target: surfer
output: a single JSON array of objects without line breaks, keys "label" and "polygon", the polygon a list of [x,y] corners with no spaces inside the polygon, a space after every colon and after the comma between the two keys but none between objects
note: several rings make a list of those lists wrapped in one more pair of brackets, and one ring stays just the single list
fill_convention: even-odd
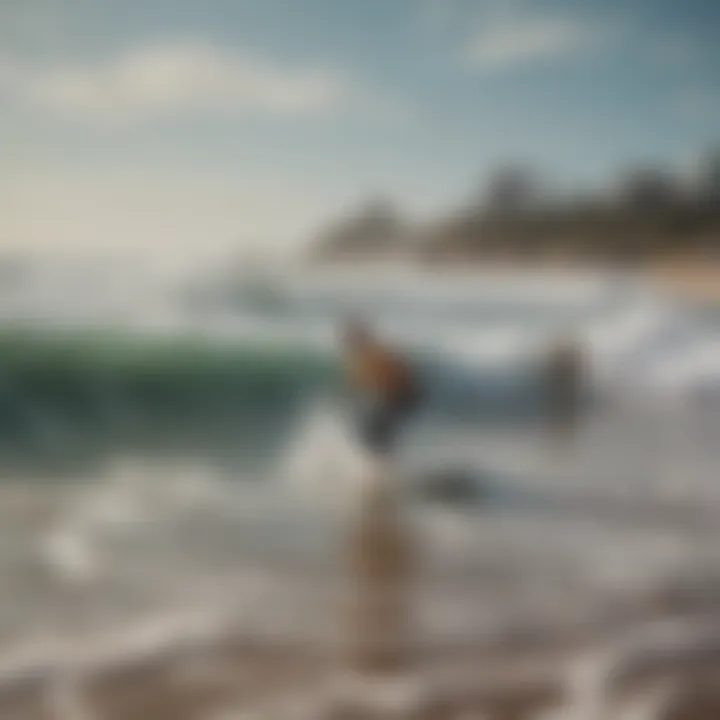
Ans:
[{"label": "surfer", "polygon": [[341,329],[342,353],[349,386],[358,409],[357,428],[360,443],[379,464],[371,463],[361,496],[349,529],[347,556],[350,578],[347,635],[348,660],[352,669],[365,674],[392,674],[407,668],[413,657],[412,592],[416,546],[413,535],[403,517],[403,507],[395,480],[397,468],[387,463],[407,422],[417,410],[420,400],[419,381],[407,358],[378,340],[367,326],[356,320],[350,320]]},{"label": "surfer", "polygon": [[345,366],[350,385],[359,407],[359,435],[362,445],[376,455],[384,455],[391,453],[405,424],[417,410],[421,399],[420,384],[415,372],[407,358],[379,341],[370,329],[360,321],[350,320],[343,326],[341,339]]},{"label": "surfer", "polygon": [[577,427],[581,409],[584,378],[584,359],[580,348],[576,342],[566,338],[556,343],[551,349],[547,360],[546,377],[547,418],[551,430],[560,441],[569,439]]}]

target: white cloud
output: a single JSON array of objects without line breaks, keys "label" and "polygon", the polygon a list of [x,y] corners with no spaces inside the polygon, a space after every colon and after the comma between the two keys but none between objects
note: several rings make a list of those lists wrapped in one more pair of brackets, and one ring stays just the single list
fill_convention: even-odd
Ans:
[{"label": "white cloud", "polygon": [[133,49],[101,63],[59,63],[45,67],[26,64],[9,59],[0,60],[0,91],[20,101],[57,114],[86,120],[115,121],[136,120],[144,116],[184,111],[226,113],[260,112],[281,117],[323,113],[337,108],[347,102],[351,94],[350,89],[337,74],[326,70],[280,67],[261,59],[197,42],[176,42]]},{"label": "white cloud", "polygon": [[466,58],[471,65],[479,69],[491,71],[529,63],[539,60],[554,59],[572,54],[596,43],[598,39],[597,33],[588,25],[575,20],[564,18],[508,18],[494,22],[483,28],[474,36],[466,49]]}]

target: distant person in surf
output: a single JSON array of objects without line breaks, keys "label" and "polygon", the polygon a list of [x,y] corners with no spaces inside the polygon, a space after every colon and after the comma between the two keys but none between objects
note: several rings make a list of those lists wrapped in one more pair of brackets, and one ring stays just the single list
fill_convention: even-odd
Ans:
[{"label": "distant person in surf", "polygon": [[582,399],[585,382],[585,360],[580,345],[571,338],[564,338],[551,347],[547,358],[545,375],[546,417],[549,426],[558,441],[564,442],[572,439],[579,423],[582,409]]},{"label": "distant person in surf", "polygon": [[401,433],[407,422],[417,412],[421,399],[420,383],[415,371],[406,357],[382,343],[364,323],[352,319],[343,326],[341,336],[343,356],[348,379],[354,398],[358,402],[359,414],[358,432],[362,445],[376,455],[386,455],[392,452],[396,446]]}]

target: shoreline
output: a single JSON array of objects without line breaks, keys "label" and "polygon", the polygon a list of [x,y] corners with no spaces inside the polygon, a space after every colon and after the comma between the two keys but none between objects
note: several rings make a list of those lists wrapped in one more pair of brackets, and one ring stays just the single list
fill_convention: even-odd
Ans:
[{"label": "shoreline", "polygon": [[649,268],[647,272],[649,279],[664,289],[690,301],[720,306],[720,262],[716,261],[706,262],[699,261],[689,262],[674,261],[669,263],[659,263]]},{"label": "shoreline", "polygon": [[[408,717],[385,709],[386,693],[396,682],[404,702],[419,703],[421,708],[409,715],[427,720],[454,720],[461,717],[481,717],[490,720],[537,720],[549,711],[567,713],[560,716],[583,718],[600,703],[611,711],[660,690],[668,693],[667,704],[685,701],[686,713],[651,717],[708,720],[720,716],[720,627],[717,616],[696,619],[659,612],[630,629],[618,625],[614,630],[578,637],[498,643],[425,648],[409,672],[381,677],[353,675],[340,666],[331,648],[279,642],[231,633],[177,642],[81,669],[44,667],[0,683],[0,717],[16,720],[53,720],[86,717],[96,720],[217,720],[221,718],[272,718],[276,720],[320,720],[344,717],[373,719]],[[699,679],[706,681],[701,698]]]},{"label": "shoreline", "polygon": [[430,262],[410,257],[377,257],[355,258],[349,256],[343,258],[316,260],[307,263],[307,267],[321,269],[373,270],[382,272],[392,269],[404,271],[416,271],[420,274],[443,274],[468,276],[476,273],[489,274],[526,273],[531,276],[546,275],[573,278],[580,276],[596,276],[606,274],[618,274],[648,283],[663,292],[670,293],[686,301],[720,306],[720,259],[690,258],[674,258],[630,264],[573,260],[557,260],[525,262],[517,259],[482,259],[470,257],[442,258]]}]

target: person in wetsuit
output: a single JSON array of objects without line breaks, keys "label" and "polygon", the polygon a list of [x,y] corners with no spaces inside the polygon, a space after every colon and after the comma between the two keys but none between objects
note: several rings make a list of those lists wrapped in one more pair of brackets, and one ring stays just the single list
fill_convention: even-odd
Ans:
[{"label": "person in wetsuit", "polygon": [[551,349],[547,359],[546,372],[546,398],[547,420],[551,430],[559,440],[567,440],[572,438],[579,422],[582,409],[582,398],[584,387],[585,363],[580,347],[570,339],[563,339],[555,344]]},{"label": "person in wetsuit", "polygon": [[401,497],[397,492],[396,469],[385,462],[391,455],[407,422],[417,410],[420,402],[419,382],[410,362],[401,354],[379,341],[364,323],[352,320],[341,328],[341,344],[346,376],[351,393],[359,442],[380,464],[368,467],[368,482],[360,496],[354,519],[350,523],[347,541],[347,560],[349,572],[346,637],[348,662],[355,671],[375,675],[394,674],[407,668],[413,661],[413,581],[416,557],[416,543],[412,533],[404,521]]},{"label": "person in wetsuit", "polygon": [[362,444],[373,453],[383,455],[392,452],[406,423],[417,411],[421,398],[418,378],[409,361],[403,356],[379,341],[368,327],[359,321],[354,320],[346,323],[342,330],[342,347],[347,377],[359,410],[358,432]]}]

